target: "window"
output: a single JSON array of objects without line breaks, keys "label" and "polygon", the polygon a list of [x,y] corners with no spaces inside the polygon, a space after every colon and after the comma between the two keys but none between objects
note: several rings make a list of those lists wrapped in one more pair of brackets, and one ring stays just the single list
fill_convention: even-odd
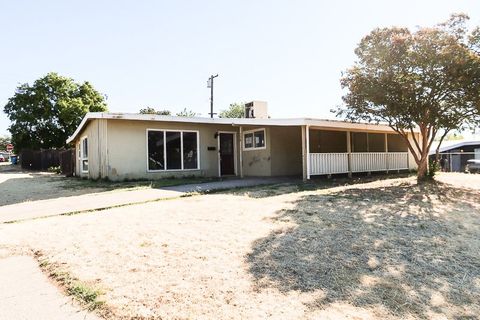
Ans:
[{"label": "window", "polygon": [[81,168],[82,172],[88,172],[88,139],[89,138],[85,137],[81,139],[80,148],[80,156]]},{"label": "window", "polygon": [[159,130],[147,130],[148,150],[148,171],[177,170],[195,170],[199,168],[198,137],[198,131],[181,131]]},{"label": "window", "polygon": [[266,147],[265,138],[265,129],[260,129],[258,130],[254,130],[245,132],[244,135],[244,150],[263,149]]},{"label": "window", "polygon": [[181,132],[166,132],[166,145],[167,169],[170,170],[178,169],[182,169],[181,142]]},{"label": "window", "polygon": [[148,131],[148,166],[149,170],[165,170],[164,162],[165,164],[164,157],[164,131]]},{"label": "window", "polygon": [[480,159],[480,148],[476,148],[475,150],[474,148],[474,153],[475,159]]},{"label": "window", "polygon": [[198,167],[197,136],[197,132],[183,132],[183,157],[184,169],[197,169]]}]

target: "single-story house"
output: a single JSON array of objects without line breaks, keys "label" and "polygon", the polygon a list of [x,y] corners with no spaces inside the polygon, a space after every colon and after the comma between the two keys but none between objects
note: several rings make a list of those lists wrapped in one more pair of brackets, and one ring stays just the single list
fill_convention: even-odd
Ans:
[{"label": "single-story house", "polygon": [[[443,171],[464,172],[468,160],[473,159],[480,159],[480,140],[476,139],[463,139],[461,140],[457,140],[447,141],[443,142],[439,150],[440,155],[440,159],[445,159],[441,162],[443,165]],[[430,160],[434,160],[436,156],[436,152],[437,146],[433,146],[430,150]]]},{"label": "single-story house", "polygon": [[311,176],[361,172],[411,170],[416,169],[416,164],[403,139],[388,126],[340,121],[305,118],[277,119],[265,118],[242,118],[238,119],[164,116],[145,114],[103,113],[88,113],[68,141],[76,147],[76,175],[93,179],[106,178],[113,180],[136,179],[152,179],[195,175],[212,177],[229,176],[301,176],[309,180]]}]

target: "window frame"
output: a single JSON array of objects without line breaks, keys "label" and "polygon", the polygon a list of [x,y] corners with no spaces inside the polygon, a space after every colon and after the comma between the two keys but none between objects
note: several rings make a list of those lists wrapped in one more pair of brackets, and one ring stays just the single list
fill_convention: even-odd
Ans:
[{"label": "window frame", "polygon": [[[88,146],[88,136],[83,136],[82,138],[81,136],[79,147],[80,145],[80,158],[79,156],[80,164],[80,169],[82,173],[88,173],[89,171]],[[84,141],[87,140],[87,154],[85,157]],[[84,170],[84,161],[87,161],[87,170]]]},{"label": "window frame", "polygon": [[[260,128],[258,129],[254,129],[242,132],[242,143],[244,147],[243,148],[244,151],[261,150],[266,149],[267,147],[267,142],[266,129],[264,128]],[[263,131],[264,137],[264,146],[260,147],[256,147],[255,144],[255,133],[262,131]],[[252,143],[252,147],[246,148],[245,145],[245,136],[249,134],[252,134],[252,139],[253,139]]]},{"label": "window frame", "polygon": [[[148,173],[163,172],[168,172],[191,171],[197,171],[201,169],[200,162],[200,135],[199,130],[172,129],[168,129],[146,128],[146,169]],[[152,169],[154,170],[149,169],[149,160],[148,137],[148,133],[151,131],[157,131],[163,132],[164,144],[163,143],[164,153],[164,169]],[[167,167],[166,132],[175,132],[180,133],[180,143],[181,165],[181,169],[167,169]],[[183,138],[183,133],[185,132],[196,133],[197,137],[196,141],[197,145],[197,168],[187,169],[184,168],[184,161]]]}]

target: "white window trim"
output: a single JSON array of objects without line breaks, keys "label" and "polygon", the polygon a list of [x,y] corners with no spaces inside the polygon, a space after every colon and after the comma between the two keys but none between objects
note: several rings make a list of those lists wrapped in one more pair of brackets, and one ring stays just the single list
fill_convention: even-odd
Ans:
[{"label": "white window trim", "polygon": [[[265,128],[259,128],[261,129],[256,129],[245,131],[243,132],[242,137],[243,140],[242,141],[244,147],[243,149],[244,151],[261,150],[266,149],[267,145],[267,141],[266,132]],[[263,147],[257,147],[253,146],[255,145],[254,132],[264,131],[264,136],[265,142]],[[252,147],[248,148],[245,147],[245,135],[247,135],[248,134],[253,134],[253,136]]]},{"label": "white window trim", "polygon": [[[185,130],[167,129],[147,128],[146,131],[146,170],[148,173],[163,172],[168,172],[191,171],[197,171],[201,169],[200,160],[200,135],[198,130]],[[149,131],[162,131],[164,140],[164,165],[165,169],[149,170],[148,139],[148,135]],[[166,132],[179,132],[181,140],[180,144],[181,150],[181,169],[167,169],[166,139]],[[183,132],[195,132],[197,135],[197,168],[191,169],[184,169],[183,140]]]},{"label": "white window trim", "polygon": [[82,173],[88,173],[89,171],[89,164],[87,170],[84,170],[83,165],[83,161],[89,161],[88,156],[88,154],[86,158],[84,155],[84,140],[87,139],[87,149],[89,144],[88,140],[88,136],[83,136],[80,140],[80,169]]}]

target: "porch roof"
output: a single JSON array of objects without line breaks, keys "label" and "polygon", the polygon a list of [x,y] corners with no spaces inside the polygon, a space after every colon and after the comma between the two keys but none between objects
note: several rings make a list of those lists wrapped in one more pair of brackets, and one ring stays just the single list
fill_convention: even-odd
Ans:
[{"label": "porch roof", "polygon": [[103,119],[141,121],[176,122],[181,123],[215,124],[219,124],[237,126],[302,126],[306,125],[315,128],[343,130],[371,131],[384,132],[394,132],[391,128],[384,124],[353,123],[348,121],[308,118],[261,119],[249,118],[215,118],[193,117],[166,116],[162,115],[144,114],[121,113],[91,112],[86,114],[82,121],[73,134],[67,139],[67,143],[73,142],[89,120],[98,119]]}]

